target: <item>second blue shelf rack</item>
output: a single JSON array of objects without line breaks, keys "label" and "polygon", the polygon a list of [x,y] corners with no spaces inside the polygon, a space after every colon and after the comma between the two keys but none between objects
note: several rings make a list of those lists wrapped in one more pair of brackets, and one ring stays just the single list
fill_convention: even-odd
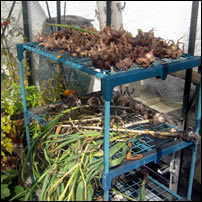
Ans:
[{"label": "second blue shelf rack", "polygon": [[[157,180],[150,176],[149,175],[146,183],[145,186],[145,200],[148,201],[180,201],[184,198],[180,196],[169,189],[164,185],[158,182]],[[138,169],[133,172],[129,172],[125,173],[124,178],[122,177],[116,178],[116,180],[115,184],[113,188],[121,193],[126,195],[130,197],[130,198],[137,199],[139,194],[141,190],[142,178],[138,177],[140,175],[135,172],[140,169]],[[112,200],[112,195],[110,192],[110,200]]]}]

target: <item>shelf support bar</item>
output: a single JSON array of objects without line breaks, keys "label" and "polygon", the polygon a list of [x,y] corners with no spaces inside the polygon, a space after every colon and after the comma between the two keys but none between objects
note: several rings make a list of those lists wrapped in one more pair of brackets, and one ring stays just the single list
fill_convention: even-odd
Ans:
[{"label": "shelf support bar", "polygon": [[[188,53],[192,55],[194,55],[195,45],[195,43],[197,28],[198,10],[199,6],[199,2],[197,1],[193,1],[192,4],[191,18],[190,25],[189,42],[188,49]],[[188,114],[189,112],[188,107],[190,92],[191,85],[192,79],[192,69],[187,69],[189,70],[186,70],[185,84],[184,91],[182,114],[184,121],[184,131],[187,127],[187,120]]]},{"label": "shelf support bar", "polygon": [[[31,148],[30,140],[29,129],[30,119],[29,114],[27,110],[26,99],[24,83],[23,70],[22,60],[23,58],[23,48],[22,44],[18,44],[17,47],[18,62],[20,78],[21,87],[21,91],[23,104],[24,120],[25,122],[26,134],[26,138],[28,149],[29,152]],[[30,171],[32,180],[32,184],[34,181],[32,167],[32,162],[30,157],[29,156],[30,166]]]},{"label": "shelf support bar", "polygon": [[[194,144],[192,154],[192,158],[190,171],[189,180],[187,196],[187,200],[191,200],[191,196],[192,190],[193,181],[195,166],[196,157],[198,146],[198,144]],[[199,134],[200,129],[201,113],[201,81],[200,84],[199,94],[198,103],[198,107],[196,120],[196,124],[195,133]]]},{"label": "shelf support bar", "polygon": [[[103,180],[105,181],[107,180],[106,177],[108,175],[109,171],[109,136],[110,120],[110,101],[105,101],[105,110],[104,127],[104,175]],[[109,197],[109,187],[104,187],[104,200],[107,201],[108,201]],[[102,183],[105,184],[106,184],[106,182]]]}]

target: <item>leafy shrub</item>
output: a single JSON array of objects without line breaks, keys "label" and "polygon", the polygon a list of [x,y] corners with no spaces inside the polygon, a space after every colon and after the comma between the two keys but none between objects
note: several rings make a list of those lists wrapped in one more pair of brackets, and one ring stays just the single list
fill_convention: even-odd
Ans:
[{"label": "leafy shrub", "polygon": [[[1,199],[5,199],[9,197],[11,197],[24,191],[24,188],[16,183],[17,181],[16,177],[17,179],[18,171],[16,170],[8,170],[4,172],[1,172]],[[18,200],[23,200],[22,198]]]}]

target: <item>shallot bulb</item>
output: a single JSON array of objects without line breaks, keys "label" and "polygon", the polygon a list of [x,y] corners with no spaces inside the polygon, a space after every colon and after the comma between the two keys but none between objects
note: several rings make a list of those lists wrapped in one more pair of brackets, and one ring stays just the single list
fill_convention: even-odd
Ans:
[{"label": "shallot bulb", "polygon": [[73,57],[90,57],[92,62],[93,66],[97,68],[102,69],[116,70],[115,67],[119,70],[127,70],[135,63],[140,66],[146,68],[150,66],[155,61],[155,57],[164,58],[179,58],[183,54],[184,50],[179,47],[179,43],[185,45],[178,40],[176,45],[173,40],[167,41],[159,37],[158,38],[154,36],[154,31],[153,29],[147,32],[144,32],[139,28],[138,33],[135,37],[130,33],[126,31],[121,27],[118,31],[113,27],[105,27],[102,31],[98,32],[95,28],[91,27],[85,27],[83,28],[90,31],[95,30],[96,34],[91,33],[87,31],[83,32],[73,29],[62,30],[55,32],[49,35],[45,32],[43,36],[38,32],[38,42],[46,48],[50,50],[61,49],[68,52]]},{"label": "shallot bulb", "polygon": [[153,123],[156,124],[161,124],[165,122],[165,115],[162,113],[156,113],[155,115],[154,113],[153,119]]},{"label": "shallot bulb", "polygon": [[43,38],[40,33],[36,33],[38,34],[38,41],[39,43],[43,42]]},{"label": "shallot bulb", "polygon": [[154,62],[155,60],[152,49],[150,52],[146,53],[144,57],[148,59],[150,62]]}]

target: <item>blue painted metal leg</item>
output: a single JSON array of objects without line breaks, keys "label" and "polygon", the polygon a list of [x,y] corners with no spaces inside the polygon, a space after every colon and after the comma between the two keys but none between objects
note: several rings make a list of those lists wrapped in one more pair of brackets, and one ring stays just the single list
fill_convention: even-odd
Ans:
[{"label": "blue painted metal leg", "polygon": [[195,131],[198,135],[199,134],[200,128],[201,114],[201,83],[200,81],[199,95],[198,105],[197,114],[196,123],[196,127]]},{"label": "blue painted metal leg", "polygon": [[[104,174],[106,177],[109,172],[109,137],[110,121],[110,101],[105,101],[105,112],[104,129]],[[108,201],[109,199],[109,191],[108,187],[104,187],[104,201]],[[105,177],[104,180],[107,180]],[[106,184],[105,182],[104,184]]]},{"label": "blue painted metal leg", "polygon": [[109,189],[104,189],[104,201],[109,201]]},{"label": "blue painted metal leg", "polygon": [[[188,188],[187,199],[190,200],[191,200],[191,196],[193,181],[195,166],[196,155],[197,153],[198,144],[195,144],[193,150],[192,154],[192,158],[190,172],[189,181]],[[199,133],[200,128],[201,112],[201,82],[200,85],[199,94],[198,107],[196,121],[196,127],[195,131],[198,135]]]},{"label": "blue painted metal leg", "polygon": [[[22,60],[19,60],[19,69],[20,77],[21,87],[21,91],[23,103],[24,118],[26,130],[26,139],[28,147],[28,151],[29,151],[31,147],[30,143],[29,126],[30,120],[29,115],[27,111],[26,100],[25,91],[24,82],[23,73]],[[30,170],[31,174],[32,182],[34,182],[32,169],[32,165],[31,158],[29,159],[30,161]]]}]

